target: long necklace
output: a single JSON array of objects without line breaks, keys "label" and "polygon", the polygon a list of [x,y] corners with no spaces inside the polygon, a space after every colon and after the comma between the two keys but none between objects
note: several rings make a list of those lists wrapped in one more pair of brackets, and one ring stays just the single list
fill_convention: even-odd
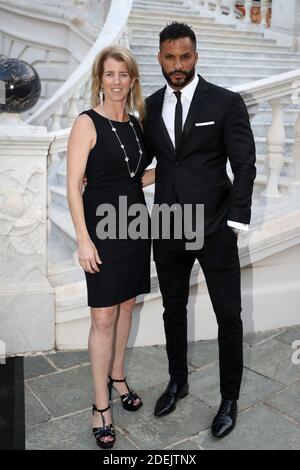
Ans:
[{"label": "long necklace", "polygon": [[121,149],[122,149],[125,156],[125,161],[127,165],[128,171],[131,178],[133,178],[136,174],[140,164],[143,153],[143,151],[141,148],[140,141],[138,137],[132,121],[128,121],[134,133],[137,144],[139,149],[139,153],[140,155],[136,169],[133,171],[130,170],[129,162],[129,158],[124,145],[121,140],[117,132],[117,130],[113,125],[111,121],[109,120],[112,130],[116,136],[119,142]]}]

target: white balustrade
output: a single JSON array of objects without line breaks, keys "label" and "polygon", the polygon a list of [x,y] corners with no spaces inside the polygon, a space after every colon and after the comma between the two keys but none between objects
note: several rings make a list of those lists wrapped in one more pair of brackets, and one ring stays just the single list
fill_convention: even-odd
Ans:
[{"label": "white balustrade", "polygon": [[[299,192],[300,188],[300,112],[299,112],[295,123],[294,130],[294,142],[292,150],[292,153],[294,161],[295,171],[295,175],[294,180],[290,183],[290,188],[293,192],[296,188]],[[298,105],[300,104],[300,80],[296,80],[292,85],[293,93],[291,99],[293,104]]]},{"label": "white balustrade", "polygon": [[53,119],[51,127],[51,131],[53,131],[60,130],[61,128],[61,122],[60,122],[63,111],[63,107],[61,105],[53,114]]},{"label": "white balustrade", "polygon": [[236,20],[236,11],[235,13],[236,5],[236,0],[228,0],[229,13],[228,16],[229,19]]},{"label": "white balustrade", "polygon": [[260,26],[263,28],[266,28],[267,26],[267,18],[269,6],[269,0],[261,0],[261,6],[260,10],[261,18]]},{"label": "white balustrade", "polygon": [[245,0],[245,10],[244,23],[246,24],[248,24],[252,23],[251,14],[252,4],[252,0]]},{"label": "white balustrade", "polygon": [[85,110],[90,108],[91,87],[91,80],[88,80],[84,86],[83,97],[83,109]]},{"label": "white balustrade", "polygon": [[78,106],[79,95],[79,91],[77,89],[76,91],[69,101],[69,106],[67,116],[67,121],[68,127],[71,127],[72,126],[74,121],[77,117],[79,113]]},{"label": "white balustrade", "polygon": [[221,0],[215,0],[215,12],[217,15],[221,15],[222,14],[221,5]]},{"label": "white balustrade", "polygon": [[[224,11],[227,15],[229,19],[238,21],[242,20],[246,24],[252,24],[252,20],[251,15],[252,6],[258,6],[259,8],[259,3],[252,0],[237,1],[235,0],[204,0],[201,2],[203,9],[209,10],[213,9],[216,15],[221,15]],[[261,0],[260,10],[261,18],[261,22],[260,24],[262,28],[266,28],[267,24],[268,10],[271,5],[269,0]],[[243,17],[241,12],[238,12],[236,5],[243,5],[245,10],[245,14]]]},{"label": "white balustrade", "polygon": [[268,200],[280,197],[281,195],[278,188],[280,175],[284,161],[284,152],[286,135],[283,120],[283,114],[286,103],[286,98],[281,99],[272,100],[270,104],[272,108],[272,122],[267,134],[267,143],[268,147],[266,161],[266,166],[269,171],[267,185],[263,195]]}]

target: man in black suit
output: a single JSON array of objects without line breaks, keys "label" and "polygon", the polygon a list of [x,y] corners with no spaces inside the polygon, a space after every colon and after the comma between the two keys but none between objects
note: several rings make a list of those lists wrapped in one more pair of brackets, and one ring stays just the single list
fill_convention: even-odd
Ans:
[{"label": "man in black suit", "polygon": [[[198,59],[195,34],[189,26],[175,22],[165,28],[160,35],[160,49],[158,57],[167,85],[146,99],[147,115],[144,125],[147,150],[151,159],[156,157],[157,163],[156,169],[155,204],[183,205],[187,204],[204,204],[204,243],[201,249],[187,250],[185,238],[166,240],[161,238],[154,241],[154,255],[163,302],[167,353],[169,362],[170,381],[164,393],[157,401],[154,414],[159,417],[174,411],[177,400],[188,394],[187,341],[187,307],[191,271],[195,260],[199,261],[205,277],[218,324],[221,401],[219,410],[212,424],[212,434],[220,439],[234,429],[237,416],[237,401],[239,397],[243,366],[243,330],[241,318],[241,302],[240,269],[237,242],[238,232],[249,228],[252,192],[256,173],[255,164],[255,145],[246,107],[243,100],[239,94],[208,82],[194,71]],[[229,159],[234,177],[232,184],[226,171],[227,159]]]}]

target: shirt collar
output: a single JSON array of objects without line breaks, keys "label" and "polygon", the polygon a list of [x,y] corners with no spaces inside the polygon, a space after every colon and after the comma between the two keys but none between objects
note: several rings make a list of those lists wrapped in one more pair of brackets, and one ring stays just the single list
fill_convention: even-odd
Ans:
[{"label": "shirt collar", "polygon": [[[183,88],[180,90],[183,96],[190,102],[191,102],[199,81],[199,77],[196,73],[195,76],[191,82]],[[169,100],[173,97],[175,98],[174,92],[175,90],[171,88],[169,84],[167,82],[166,86],[165,95],[165,101]]]}]

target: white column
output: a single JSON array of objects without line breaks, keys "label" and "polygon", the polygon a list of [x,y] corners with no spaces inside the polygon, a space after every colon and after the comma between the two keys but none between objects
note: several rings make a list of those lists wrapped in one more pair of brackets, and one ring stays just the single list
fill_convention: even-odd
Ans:
[{"label": "white column", "polygon": [[215,13],[219,15],[223,14],[222,13],[221,8],[221,0],[215,0]]},{"label": "white column", "polygon": [[[295,175],[294,179],[291,183],[289,188],[291,192],[300,191],[300,112],[299,112],[295,123],[294,130],[294,142],[292,150],[292,153],[294,161],[295,171]],[[296,80],[292,85],[293,92],[291,98],[293,105],[300,104],[300,80]]]},{"label": "white column", "polygon": [[262,28],[266,28],[267,26],[267,17],[269,4],[269,0],[261,0],[261,9],[260,7],[261,21],[260,25]]},{"label": "white column", "polygon": [[248,24],[252,23],[251,15],[252,1],[253,0],[245,0],[245,12],[244,23]]},{"label": "white column", "polygon": [[86,110],[90,108],[91,106],[90,100],[91,96],[91,80],[88,80],[84,86],[83,99],[83,110]]},{"label": "white column", "polygon": [[284,108],[286,104],[284,100],[280,99],[269,102],[271,103],[272,109],[272,122],[267,134],[267,142],[268,150],[267,148],[266,168],[269,172],[267,185],[263,195],[266,199],[272,200],[281,196],[278,188],[280,175],[284,161],[284,149],[286,136],[283,121],[283,116]]},{"label": "white column", "polygon": [[295,177],[290,186],[291,191],[292,190],[296,190],[294,189],[300,190],[300,113],[299,113],[295,124],[294,133],[294,142],[292,152],[295,168]]},{"label": "white column", "polygon": [[236,16],[235,11],[236,0],[230,0],[226,3],[228,3],[229,11],[228,18],[234,20],[236,20]]},{"label": "white column", "polygon": [[79,91],[77,90],[70,99],[69,104],[69,106],[67,116],[67,123],[68,127],[72,127],[74,121],[77,117],[79,113],[78,109]]},{"label": "white column", "polygon": [[47,278],[47,216],[46,212],[47,190],[47,156],[51,139],[47,133],[46,128],[25,125],[18,116],[7,113],[0,115],[0,276],[0,340],[5,342],[8,356],[19,353],[40,351],[53,349],[55,342],[54,332],[55,322],[55,302],[54,291]]}]

